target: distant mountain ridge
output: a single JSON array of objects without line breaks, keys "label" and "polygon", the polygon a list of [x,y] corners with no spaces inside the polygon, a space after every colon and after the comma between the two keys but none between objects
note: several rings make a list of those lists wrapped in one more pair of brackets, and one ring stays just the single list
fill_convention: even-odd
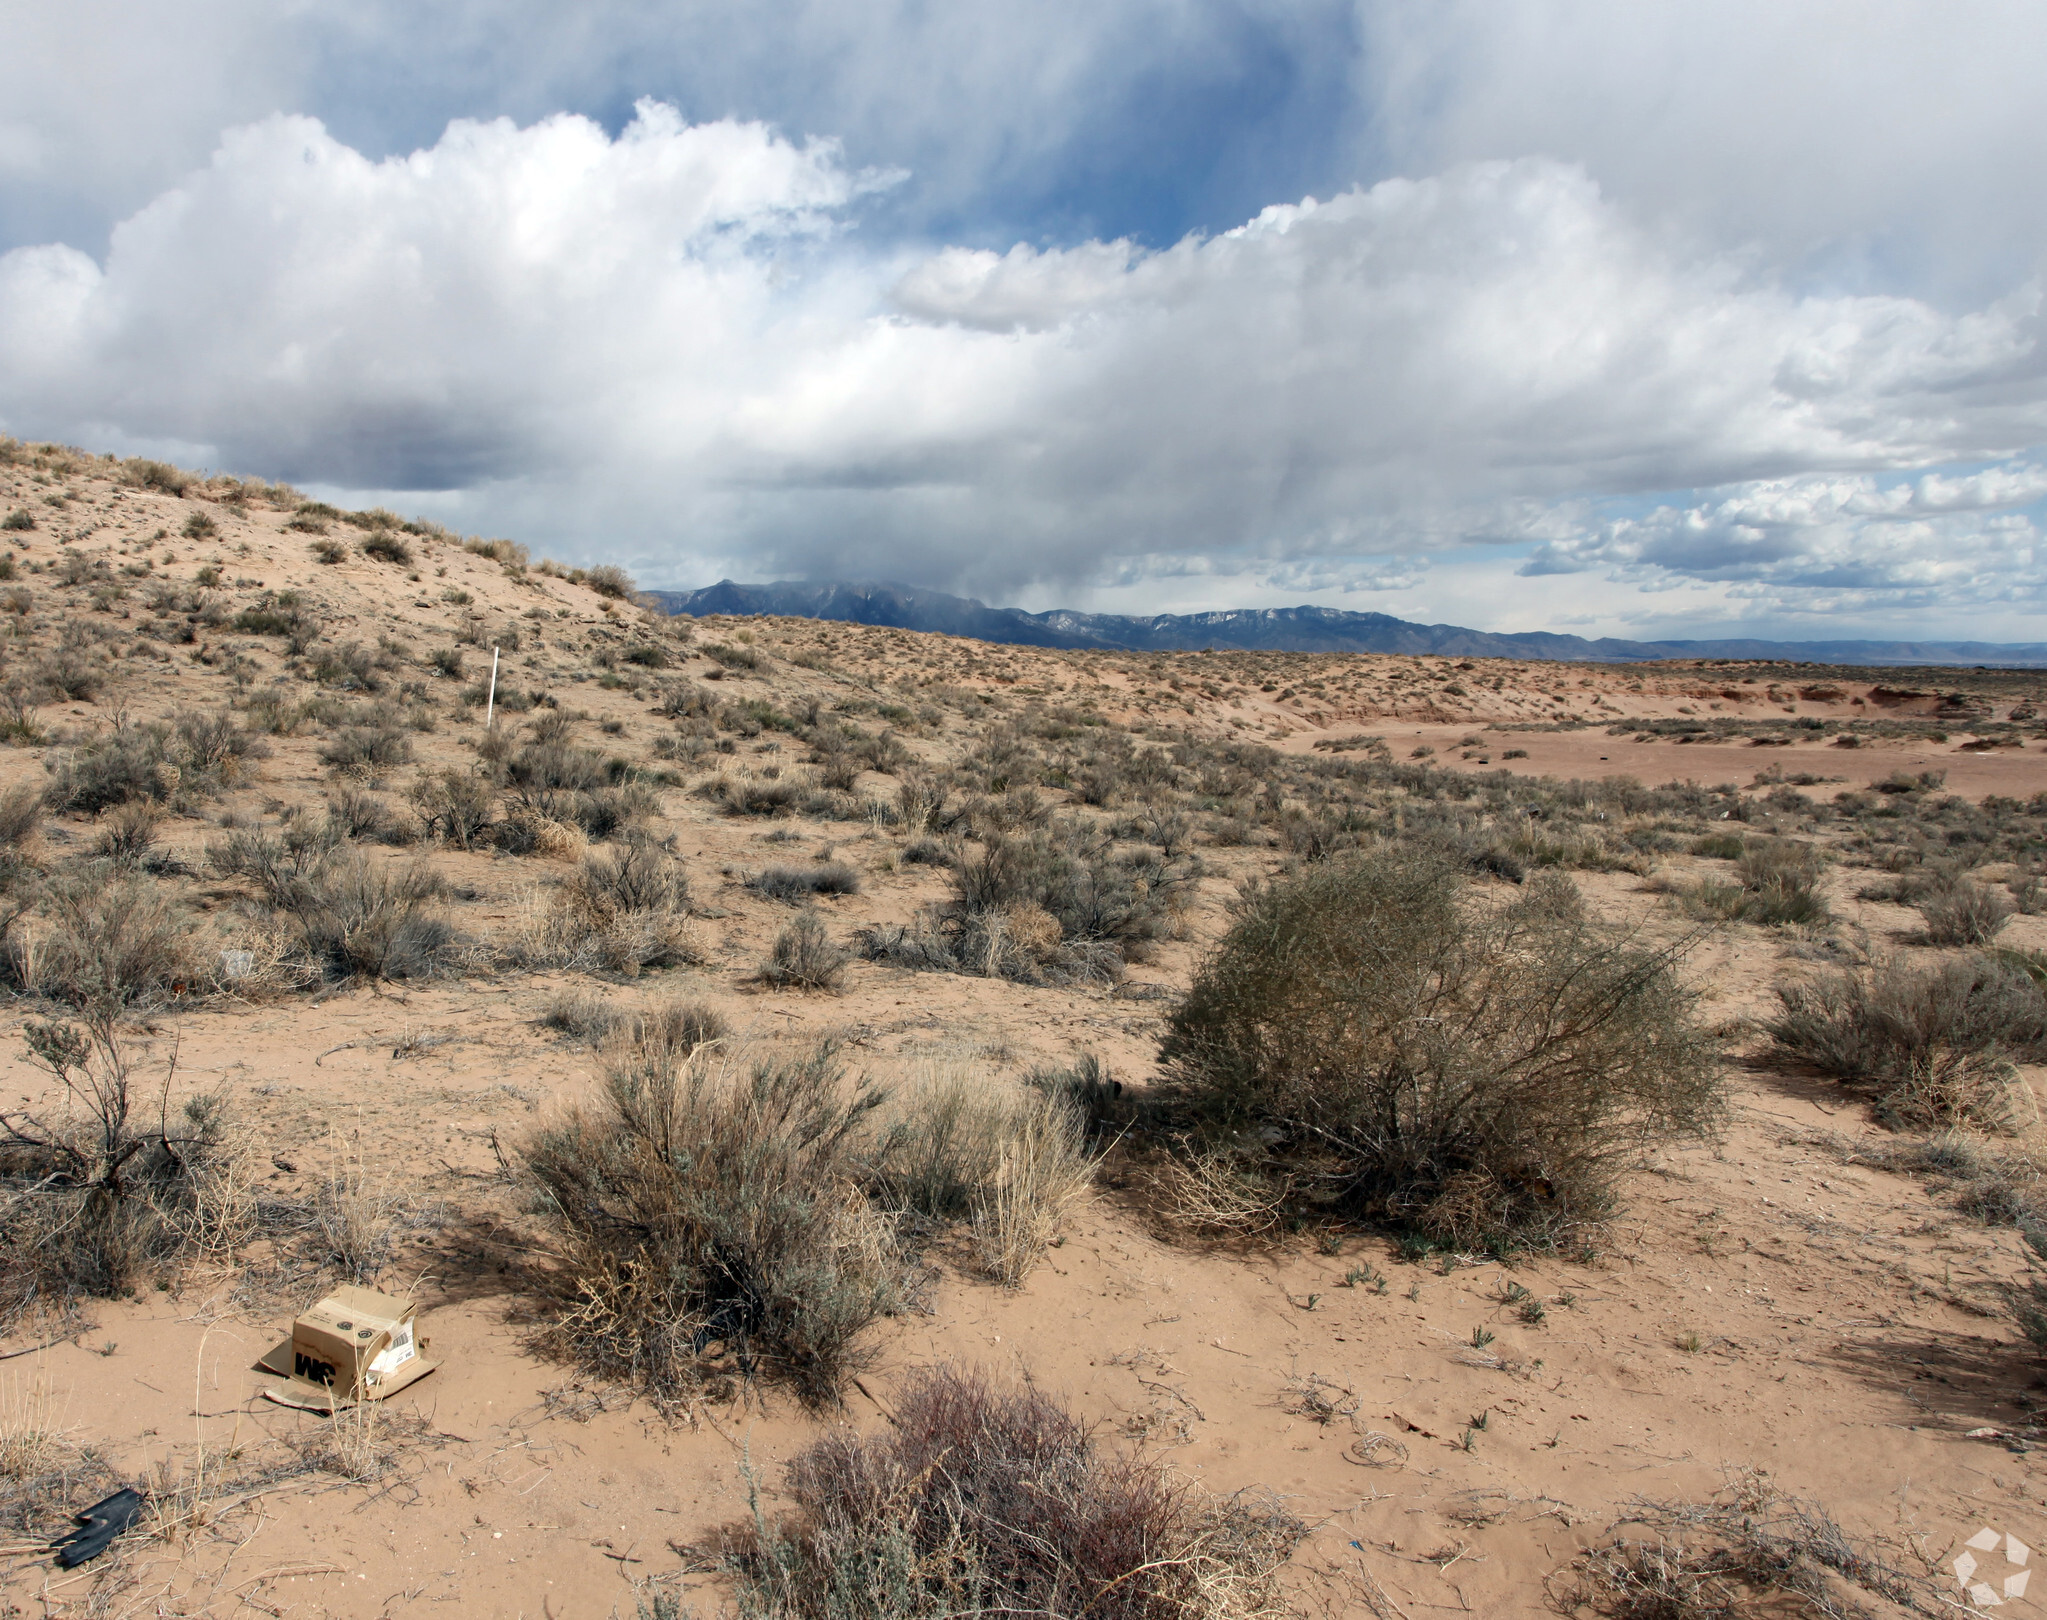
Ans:
[{"label": "distant mountain ridge", "polygon": [[668,613],[787,616],[861,623],[1038,647],[1149,651],[1216,649],[1491,657],[1555,661],[1632,662],[1671,659],[1748,659],[1880,666],[1990,664],[2011,667],[2047,667],[2047,643],[2003,644],[1973,642],[1702,640],[1640,641],[1539,632],[1497,633],[1444,624],[1426,625],[1382,614],[1306,606],[1143,616],[1092,614],[1063,609],[1034,613],[895,583],[801,582],[741,584],[726,580],[698,591],[647,591]]}]

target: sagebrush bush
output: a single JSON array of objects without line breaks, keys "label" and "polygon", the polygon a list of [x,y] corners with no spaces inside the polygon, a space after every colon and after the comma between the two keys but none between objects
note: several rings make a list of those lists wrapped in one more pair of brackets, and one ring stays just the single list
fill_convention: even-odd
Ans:
[{"label": "sagebrush bush", "polygon": [[904,1280],[888,1226],[859,1190],[858,1141],[882,1095],[847,1082],[829,1046],[798,1060],[741,1064],[712,1048],[650,1038],[612,1053],[598,1090],[534,1135],[522,1151],[541,1208],[556,1230],[561,1263],[550,1279],[556,1306],[546,1338],[555,1350],[592,1370],[670,1397],[688,1397],[708,1376],[785,1379],[808,1401],[828,1404],[860,1363],[863,1336],[877,1317],[897,1307]]},{"label": "sagebrush bush", "polygon": [[187,919],[166,888],[145,876],[123,873],[111,863],[96,862],[64,871],[51,878],[33,898],[34,913],[18,917],[6,937],[7,960],[14,982],[27,992],[110,1013],[131,1005],[158,1001],[182,987],[196,986],[202,974]]},{"label": "sagebrush bush", "polygon": [[925,855],[952,851],[954,898],[910,926],[879,925],[860,932],[863,953],[899,966],[1001,977],[1031,983],[1114,980],[1128,959],[1142,958],[1155,942],[1174,933],[1200,868],[1190,859],[1168,859],[1155,850],[1119,851],[1110,839],[1075,819],[1012,834],[991,830],[981,846],[939,846]]},{"label": "sagebrush bush", "polygon": [[1924,922],[1928,943],[1943,946],[1986,946],[2002,931],[2017,908],[2006,894],[1962,877],[1936,886],[1915,902]]},{"label": "sagebrush bush", "polygon": [[761,1514],[727,1533],[727,1551],[742,1578],[741,1613],[822,1619],[977,1615],[1058,1616],[1081,1620],[1248,1620],[1291,1613],[1273,1577],[1308,1530],[1273,1499],[1253,1495],[1213,1499],[1162,1459],[1103,1446],[1094,1430],[1033,1385],[1002,1386],[981,1373],[942,1364],[913,1371],[898,1389],[889,1427],[867,1438],[843,1430],[814,1443],[790,1462],[786,1487],[794,1512],[778,1525]]},{"label": "sagebrush bush", "polygon": [[2047,1053],[2047,997],[2021,966],[1982,954],[1917,968],[1895,958],[1864,969],[1832,972],[1775,986],[1778,1009],[1765,1025],[1778,1059],[1869,1090],[1879,1117],[1898,1126],[1970,1124],[1999,1128],[2009,1124],[2016,1094],[2012,1060],[2033,1060]]},{"label": "sagebrush bush", "polygon": [[762,983],[813,990],[836,989],[851,953],[830,940],[820,918],[807,910],[779,931],[756,973]]},{"label": "sagebrush bush", "polygon": [[411,738],[396,725],[356,725],[339,728],[321,748],[319,755],[322,762],[342,773],[373,777],[409,761],[413,755]]},{"label": "sagebrush bush", "polygon": [[374,979],[404,979],[430,975],[447,965],[456,942],[455,931],[439,907],[445,886],[429,866],[419,862],[400,866],[345,846],[295,872],[279,866],[264,878],[271,903],[297,926],[306,955],[330,975]]},{"label": "sagebrush bush", "polygon": [[672,966],[700,960],[700,950],[689,919],[690,901],[685,870],[663,843],[642,834],[628,837],[607,851],[587,855],[556,889],[539,942],[538,956],[565,966],[595,968],[631,975],[650,967]]},{"label": "sagebrush bush", "polygon": [[1254,1129],[1271,1144],[1267,1158],[1325,1210],[1384,1221],[1456,1244],[1550,1242],[1611,1209],[1618,1177],[1648,1148],[1711,1131],[1723,1110],[1719,1059],[1676,972],[1677,950],[1651,948],[1588,920],[1567,878],[1540,878],[1512,904],[1486,909],[1466,894],[1459,871],[1440,855],[1394,847],[1319,867],[1252,896],[1173,1014],[1161,1055],[1177,1096],[1225,1130]]},{"label": "sagebrush bush", "polygon": [[765,898],[794,902],[819,894],[848,895],[860,893],[861,885],[859,874],[845,862],[822,861],[807,867],[779,864],[767,866],[748,880],[748,886]]},{"label": "sagebrush bush", "polygon": [[246,760],[261,757],[268,745],[236,726],[231,715],[187,712],[168,723],[158,722],[124,726],[79,748],[54,753],[45,763],[51,778],[44,800],[50,808],[91,814],[138,799],[170,804],[210,794],[241,780]]},{"label": "sagebrush bush", "polygon": [[146,1268],[188,1252],[227,1253],[248,1233],[254,1203],[244,1149],[216,1097],[194,1097],[174,1116],[142,1103],[153,1125],[134,1120],[137,1053],[115,1035],[112,1017],[103,1009],[88,1014],[82,1025],[30,1022],[24,1032],[31,1063],[56,1081],[57,1098],[49,1108],[0,1114],[0,1187],[7,1195],[0,1221],[0,1316],[8,1320],[36,1303],[60,1308],[75,1296],[114,1297],[129,1292]]}]

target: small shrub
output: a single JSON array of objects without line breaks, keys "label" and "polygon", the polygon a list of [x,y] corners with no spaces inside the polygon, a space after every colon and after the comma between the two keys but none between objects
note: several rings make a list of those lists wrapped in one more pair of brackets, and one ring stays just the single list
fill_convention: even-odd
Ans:
[{"label": "small shrub", "polygon": [[1911,1126],[1974,1123],[1994,1128],[2009,1124],[2016,1080],[2011,1061],[2047,1054],[2047,1001],[2026,971],[1996,957],[1982,956],[1916,968],[1895,960],[1863,970],[1835,972],[1776,986],[1778,1011],[1765,1025],[1778,1059],[1871,1091],[1878,1116],[1893,1124]]},{"label": "small shrub", "polygon": [[1427,852],[1393,850],[1324,865],[1253,897],[1172,1015],[1162,1053],[1175,1091],[1205,1117],[1233,1133],[1255,1128],[1269,1140],[1274,1171],[1305,1170],[1325,1188],[1324,1206],[1462,1244],[1554,1241],[1611,1209],[1617,1177],[1654,1144],[1713,1130],[1723,1107],[1718,1059],[1676,974],[1676,949],[1649,950],[1588,920],[1569,880],[1554,874],[1533,881],[1513,904],[1489,911],[1471,907],[1453,864]]},{"label": "small shrub", "polygon": [[195,510],[187,518],[180,531],[184,538],[195,541],[203,541],[214,537],[218,532],[218,526],[209,514]]},{"label": "small shrub", "polygon": [[140,875],[118,876],[107,865],[79,867],[49,882],[43,889],[33,922],[18,921],[7,937],[8,960],[16,983],[24,990],[108,1015],[130,1005],[155,1001],[197,982],[200,974],[188,936],[188,924],[171,896],[156,882]]},{"label": "small shrub", "polygon": [[1977,946],[1990,944],[2009,922],[2017,907],[2006,894],[1966,879],[1957,879],[1936,887],[1917,902],[1929,943],[1940,946]]},{"label": "small shrub", "polygon": [[415,561],[413,551],[402,535],[383,529],[373,532],[360,543],[364,555],[404,568],[411,568]]},{"label": "small shrub", "polygon": [[9,513],[4,520],[0,520],[0,530],[11,532],[25,532],[35,530],[36,524],[33,516],[26,508],[17,508]]},{"label": "small shrub", "polygon": [[337,565],[347,560],[348,550],[346,546],[338,541],[330,539],[315,539],[309,547],[319,564],[331,566]]},{"label": "small shrub", "polygon": [[155,848],[162,817],[159,808],[148,800],[128,802],[113,808],[104,815],[95,853],[120,865],[131,866],[139,862]]},{"label": "small shrub", "polygon": [[759,670],[762,666],[762,656],[756,649],[748,646],[719,643],[710,643],[703,648],[704,654],[722,667],[729,669]]},{"label": "small shrub", "polygon": [[859,1364],[865,1330],[900,1300],[901,1276],[886,1227],[857,1189],[857,1141],[882,1094],[847,1083],[828,1046],[797,1062],[759,1062],[744,1070],[716,1049],[642,1040],[610,1057],[598,1090],[526,1143],[521,1153],[543,1211],[557,1232],[561,1266],[546,1282],[555,1304],[547,1339],[553,1350],[601,1376],[623,1379],[661,1397],[688,1397],[720,1375],[787,1380],[810,1403],[829,1404]]},{"label": "small shrub", "polygon": [[493,824],[498,798],[493,783],[469,771],[449,768],[419,781],[412,793],[414,803],[431,836],[438,836],[451,845],[466,850],[473,848],[481,835]]},{"label": "small shrub", "polygon": [[786,780],[768,780],[742,776],[719,778],[713,789],[727,815],[781,816],[795,813],[803,796],[799,784]]},{"label": "small shrub", "polygon": [[778,933],[769,953],[758,968],[758,977],[763,983],[814,990],[836,989],[851,954],[829,940],[822,922],[815,914],[806,911]]},{"label": "small shrub", "polygon": [[135,458],[124,463],[122,470],[123,481],[135,487],[158,490],[173,496],[182,497],[194,481],[191,475],[175,467],[157,460]]},{"label": "small shrub", "polygon": [[190,1252],[225,1254],[246,1234],[252,1209],[245,1152],[215,1097],[195,1097],[175,1116],[143,1103],[154,1128],[134,1120],[138,1053],[115,1036],[111,1019],[94,1014],[82,1025],[30,1022],[24,1031],[31,1063],[55,1080],[59,1099],[52,1108],[0,1115],[0,1184],[9,1194],[0,1222],[0,1314],[11,1320],[33,1304],[61,1306],[79,1295],[112,1298],[130,1291],[146,1269]]},{"label": "small shrub", "polygon": [[394,725],[356,725],[341,728],[320,748],[320,760],[338,772],[374,777],[409,761],[412,755],[412,741],[405,731]]},{"label": "small shrub", "polygon": [[584,583],[599,595],[614,599],[629,599],[637,592],[637,586],[629,574],[621,567],[606,564],[591,568],[584,576]]},{"label": "small shrub", "polygon": [[795,1511],[779,1525],[760,1516],[728,1535],[728,1550],[742,1578],[742,1611],[823,1620],[828,1616],[935,1615],[1075,1616],[1095,1620],[1239,1620],[1285,1612],[1275,1575],[1308,1529],[1273,1500],[1252,1496],[1212,1499],[1160,1459],[1103,1448],[1094,1430],[1030,1384],[1006,1389],[980,1373],[942,1364],[913,1371],[899,1386],[889,1427],[867,1439],[842,1430],[814,1443],[790,1462],[786,1489]]},{"label": "small shrub", "polygon": [[271,882],[268,898],[298,927],[307,956],[332,975],[373,979],[405,979],[429,975],[444,966],[455,943],[454,930],[437,908],[443,886],[427,865],[400,866],[376,861],[356,850],[344,848],[319,861],[303,873],[278,872]]},{"label": "small shrub", "polygon": [[587,856],[557,890],[538,945],[538,957],[565,965],[591,967],[632,975],[650,967],[666,967],[699,960],[701,955],[689,918],[690,901],[686,873],[664,844],[644,835],[630,836],[609,852]]},{"label": "small shrub", "polygon": [[819,894],[850,895],[860,893],[861,883],[859,874],[844,862],[826,861],[807,867],[771,865],[748,879],[748,886],[764,898],[794,902]]}]

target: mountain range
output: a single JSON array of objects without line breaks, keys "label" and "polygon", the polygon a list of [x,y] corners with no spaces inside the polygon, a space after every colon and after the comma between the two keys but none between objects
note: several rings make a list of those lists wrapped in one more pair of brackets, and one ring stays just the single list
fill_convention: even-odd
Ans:
[{"label": "mountain range", "polygon": [[726,580],[697,591],[647,591],[669,614],[785,616],[845,621],[1040,647],[1153,651],[1215,649],[1496,657],[1529,660],[1615,662],[1685,659],[1759,660],[1861,665],[1985,665],[2047,668],[2047,643],[2014,644],[1888,640],[1779,641],[1756,639],[1638,641],[1540,632],[1497,633],[1444,624],[1427,625],[1382,614],[1307,606],[1138,616],[991,607],[977,600],[895,583],[797,582],[742,584]]}]

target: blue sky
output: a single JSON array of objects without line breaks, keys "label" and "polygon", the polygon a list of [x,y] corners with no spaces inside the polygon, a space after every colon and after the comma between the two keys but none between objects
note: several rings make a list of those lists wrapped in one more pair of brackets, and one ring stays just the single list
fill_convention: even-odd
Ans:
[{"label": "blue sky", "polygon": [[12,6],[0,76],[0,430],[280,477],[348,499],[377,499],[572,558],[622,560],[650,585],[787,576],[891,577],[1020,604],[1145,611],[1306,601],[1512,630],[2047,638],[2047,371],[2039,345],[2047,14],[2021,4],[1643,3],[1085,3],[423,4],[203,0],[177,9],[88,0],[67,8]]}]

